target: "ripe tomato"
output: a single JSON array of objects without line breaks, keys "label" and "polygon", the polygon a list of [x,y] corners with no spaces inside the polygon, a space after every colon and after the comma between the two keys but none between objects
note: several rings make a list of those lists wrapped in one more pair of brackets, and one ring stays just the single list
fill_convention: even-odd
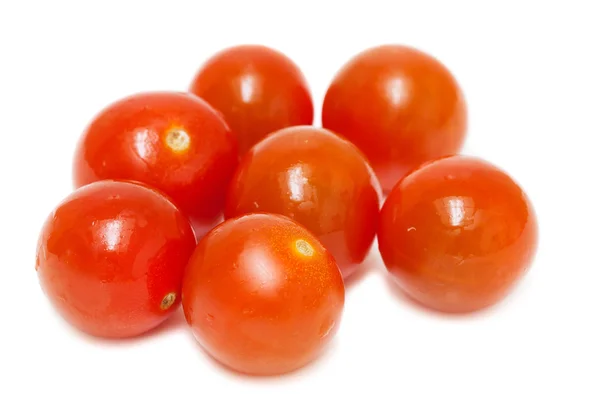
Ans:
[{"label": "ripe tomato", "polygon": [[469,157],[456,156],[441,159],[425,165],[405,177],[393,190],[383,206],[378,234],[379,248],[385,264],[407,294],[424,305],[441,311],[462,312],[477,310],[495,303],[505,296],[517,280],[523,276],[532,261],[537,243],[537,223],[532,205],[520,187],[505,173],[487,162]]},{"label": "ripe tomato", "polygon": [[181,281],[186,264],[195,247],[196,241],[188,219],[161,193],[137,183],[110,181],[99,181],[77,190],[59,204],[45,222],[38,241],[36,268],[43,290],[61,315],[70,323],[88,334],[104,337],[131,337],[145,332],[160,324],[179,306]]},{"label": "ripe tomato", "polygon": [[188,93],[154,92],[130,96],[107,107],[93,120],[80,140],[75,156],[74,167],[74,180],[76,188],[101,179],[122,179],[139,181],[157,188],[171,197],[177,206],[187,214],[195,223],[210,225],[221,215],[227,186],[238,162],[237,144],[223,119],[206,102]]},{"label": "ripe tomato", "polygon": [[335,258],[344,276],[350,275],[365,258],[375,238],[381,193],[379,184],[372,170],[363,155],[354,145],[323,129],[305,126],[282,129],[272,134],[245,155],[233,178],[226,201],[225,218],[247,213],[260,212],[283,214],[302,224],[318,237]]},{"label": "ripe tomato", "polygon": [[240,153],[244,153],[253,145],[275,130],[294,125],[310,125],[313,121],[313,103],[307,83],[299,68],[288,57],[277,51],[260,45],[242,45],[223,50],[212,57],[198,71],[190,87],[190,91],[202,98],[222,112],[240,144]]},{"label": "ripe tomato", "polygon": [[299,368],[313,360],[333,337],[339,325],[345,297],[343,280],[332,256],[310,232],[286,217],[266,214],[253,214],[227,220],[212,230],[200,241],[188,265],[183,286],[183,307],[185,316],[196,338],[209,354],[228,367],[244,373],[261,375],[285,373]]},{"label": "ripe tomato", "polygon": [[356,144],[366,155],[378,176],[384,191],[388,191],[409,171],[423,162],[458,152],[462,148],[467,122],[466,106],[459,86],[449,71],[436,59],[414,49],[396,45],[386,45],[366,50],[355,57],[340,70],[327,91],[322,108],[323,127],[333,130]]}]

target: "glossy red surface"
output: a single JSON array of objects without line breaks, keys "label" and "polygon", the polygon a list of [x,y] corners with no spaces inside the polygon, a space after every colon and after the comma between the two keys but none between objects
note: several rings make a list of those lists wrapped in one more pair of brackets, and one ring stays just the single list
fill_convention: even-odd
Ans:
[{"label": "glossy red surface", "polygon": [[385,45],[366,50],[351,59],[336,75],[325,96],[322,111],[323,127],[333,130],[353,142],[365,153],[378,176],[383,189],[387,192],[407,173],[422,163],[440,157],[457,153],[462,148],[467,125],[467,111],[461,90],[453,76],[439,61],[420,51],[400,45]]},{"label": "glossy red surface", "polygon": [[454,156],[429,163],[407,176],[393,189],[382,209],[378,236],[379,248],[385,264],[405,292],[420,303],[437,310],[452,312],[465,312],[477,310],[496,303],[505,296],[529,268],[537,248],[537,221],[532,205],[523,191],[505,172],[482,160],[470,157]]},{"label": "glossy red surface", "polygon": [[342,139],[327,130],[307,126],[286,128],[271,134],[245,155],[233,178],[227,198],[225,210],[225,218],[253,212],[265,212],[282,214],[294,219],[314,233],[333,255],[345,277],[351,274],[365,258],[376,236],[381,194],[379,183],[363,155],[353,144]]},{"label": "glossy red surface", "polygon": [[232,129],[240,145],[239,149],[242,154],[271,132],[285,127],[297,125],[309,125],[313,123],[313,103],[307,82],[297,65],[280,52],[260,45],[241,45],[223,50],[212,57],[199,69],[190,87],[191,92],[203,98],[221,112]]},{"label": "glossy red surface", "polygon": [[197,224],[212,225],[221,214],[227,186],[238,162],[237,144],[225,122],[207,103],[189,93],[161,92],[151,92],[134,95],[110,105],[96,116],[83,135],[77,148],[74,161],[74,182],[77,187],[102,179],[124,179],[140,181],[157,188],[169,195],[180,209],[184,211]]},{"label": "glossy red surface", "polygon": [[104,337],[130,337],[146,332],[163,322],[179,306],[181,283],[186,263],[193,251],[196,243],[189,221],[163,194],[139,184],[110,181],[100,181],[78,189],[61,202],[47,219],[39,236],[36,258],[36,268],[42,288],[53,305],[68,322],[88,334]]},{"label": "glossy red surface", "polygon": [[201,240],[189,263],[183,285],[183,307],[186,319],[199,343],[216,359],[230,368],[244,373],[263,375],[285,373],[304,366],[318,356],[337,331],[344,304],[344,283],[332,256],[310,232],[291,220],[280,215],[254,214],[228,220],[216,227]]}]

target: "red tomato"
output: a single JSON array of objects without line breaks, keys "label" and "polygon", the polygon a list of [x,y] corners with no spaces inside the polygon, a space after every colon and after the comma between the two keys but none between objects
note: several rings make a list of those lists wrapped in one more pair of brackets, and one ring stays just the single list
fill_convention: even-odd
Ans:
[{"label": "red tomato", "polygon": [[76,152],[74,166],[74,180],[77,187],[102,179],[123,179],[139,181],[155,187],[169,195],[178,207],[182,210],[196,223],[209,225],[215,222],[222,212],[226,188],[238,163],[237,144],[223,119],[205,102],[191,94],[170,92],[140,93],[114,103],[102,111],[89,126],[81,139]]},{"label": "red tomato", "polygon": [[338,73],[327,91],[322,108],[322,118],[323,126],[340,134],[356,144],[366,155],[378,176],[384,191],[389,191],[409,171],[423,162],[456,153],[462,148],[467,124],[467,111],[460,88],[452,75],[439,61],[415,49],[396,45],[387,45],[366,50],[349,61]]},{"label": "red tomato", "polygon": [[199,343],[216,359],[228,367],[244,373],[261,375],[285,373],[301,367],[316,358],[337,331],[344,304],[344,282],[332,256],[310,232],[288,218],[265,214],[254,214],[227,220],[215,228],[201,240],[188,265],[183,286],[183,307],[186,319]]},{"label": "red tomato", "polygon": [[365,258],[375,238],[381,193],[379,184],[372,170],[363,155],[353,144],[342,139],[327,130],[306,126],[283,129],[272,134],[246,154],[233,178],[227,198],[225,212],[225,218],[247,213],[262,212],[283,214],[302,224],[318,237],[335,258],[344,276],[350,275]]},{"label": "red tomato", "polygon": [[221,51],[206,62],[197,73],[190,87],[191,92],[201,97],[222,112],[238,140],[242,154],[268,134],[276,130],[293,125],[310,125],[313,121],[313,103],[307,83],[299,68],[289,58],[277,51],[263,46],[253,45],[241,45]]},{"label": "red tomato", "polygon": [[382,208],[378,238],[380,252],[387,267],[407,294],[419,302],[436,310],[452,312],[474,311],[496,303],[507,294],[515,282],[523,276],[533,259],[537,244],[537,223],[532,205],[522,190],[506,173],[484,161],[469,157],[456,156],[438,160],[423,166],[406,177],[394,188]]},{"label": "red tomato", "polygon": [[104,337],[130,337],[146,332],[163,322],[179,305],[181,282],[186,264],[195,247],[196,241],[188,219],[161,193],[137,183],[110,181],[100,181],[76,190],[60,204],[47,219],[40,234],[37,250],[36,268],[43,290],[62,316],[70,323],[88,334]]}]

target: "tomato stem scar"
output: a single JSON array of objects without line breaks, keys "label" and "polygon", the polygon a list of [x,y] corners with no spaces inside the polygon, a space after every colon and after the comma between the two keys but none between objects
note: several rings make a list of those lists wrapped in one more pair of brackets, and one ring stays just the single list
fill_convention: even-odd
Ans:
[{"label": "tomato stem scar", "polygon": [[314,252],[314,250],[312,246],[306,241],[302,239],[298,239],[295,243],[295,246],[298,252],[306,256],[312,256]]},{"label": "tomato stem scar", "polygon": [[185,131],[177,128],[178,129],[172,129],[168,132],[166,136],[165,141],[168,147],[172,150],[176,152],[181,152],[185,151],[189,148],[190,142],[190,138],[189,134]]},{"label": "tomato stem scar", "polygon": [[175,292],[170,292],[164,296],[161,302],[160,307],[161,310],[166,310],[170,308],[173,304],[175,301],[177,296]]}]

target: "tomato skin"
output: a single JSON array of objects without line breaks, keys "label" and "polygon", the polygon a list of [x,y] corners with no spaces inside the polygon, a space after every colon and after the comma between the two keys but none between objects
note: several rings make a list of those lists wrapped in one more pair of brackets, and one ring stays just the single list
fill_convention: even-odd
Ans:
[{"label": "tomato skin", "polygon": [[403,290],[410,296],[427,307],[446,312],[468,312],[481,309],[500,301],[529,268],[537,248],[537,220],[531,203],[520,187],[503,171],[483,160],[464,156],[454,156],[432,162],[411,173],[395,187],[382,207],[378,238],[379,248],[385,264]]},{"label": "tomato skin", "polygon": [[239,150],[242,154],[270,133],[279,129],[296,125],[309,125],[313,123],[314,112],[311,94],[304,76],[296,64],[280,52],[264,46],[256,45],[240,45],[223,50],[214,55],[199,69],[190,86],[190,91],[202,98],[222,112],[239,142]]},{"label": "tomato skin", "polygon": [[76,190],[58,205],[46,221],[39,236],[36,259],[36,270],[43,290],[56,309],[70,324],[90,335],[109,338],[121,338],[139,335],[157,326],[170,316],[180,303],[181,283],[186,264],[195,247],[196,241],[189,220],[160,192],[138,183],[114,181],[99,181]]},{"label": "tomato skin", "polygon": [[196,223],[203,225],[211,225],[221,216],[226,188],[239,161],[236,141],[222,117],[204,101],[188,93],[166,92],[146,92],[127,97],[108,106],[96,116],[80,139],[74,158],[74,185],[78,187],[103,179],[119,179],[139,181],[159,189],[172,198],[176,205]]},{"label": "tomato skin", "polygon": [[256,213],[227,220],[208,233],[199,243],[189,263],[183,283],[183,308],[186,319],[198,341],[210,355],[233,370],[256,375],[282,374],[304,366],[318,356],[337,331],[343,309],[345,296],[343,280],[332,256],[309,231],[284,216]]},{"label": "tomato skin", "polygon": [[354,57],[338,72],[326,93],[322,109],[322,122],[324,127],[338,133],[356,144],[366,155],[378,176],[384,191],[388,193],[400,179],[419,164],[448,155],[458,153],[462,148],[467,127],[467,110],[461,89],[451,73],[436,59],[415,49],[399,45],[383,45],[366,50]]},{"label": "tomato skin", "polygon": [[365,258],[373,243],[377,229],[381,191],[377,178],[362,153],[351,143],[324,129],[306,126],[297,126],[283,129],[273,133],[254,147],[243,158],[231,182],[224,213],[226,218],[254,212],[264,212],[282,214],[295,220],[315,234],[335,258],[344,276],[351,275]]}]

